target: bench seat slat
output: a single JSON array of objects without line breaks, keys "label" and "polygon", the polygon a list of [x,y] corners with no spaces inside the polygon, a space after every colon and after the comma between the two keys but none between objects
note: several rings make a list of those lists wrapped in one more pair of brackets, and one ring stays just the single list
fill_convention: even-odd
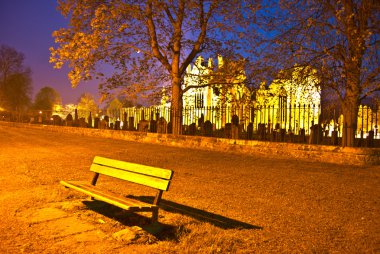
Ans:
[{"label": "bench seat slat", "polygon": [[164,179],[170,180],[172,177],[173,172],[172,171],[167,169],[159,168],[143,165],[133,163],[122,161],[106,158],[98,156],[95,156],[93,163],[102,165],[121,169],[137,173],[142,174],[148,175]]},{"label": "bench seat slat", "polygon": [[95,199],[103,201],[127,210],[134,211],[151,211],[159,208],[155,205],[151,204],[142,202],[143,201],[129,199],[121,196],[118,196],[112,193],[101,190],[95,186],[83,182],[77,181],[60,181],[60,185],[61,184],[67,187],[72,188],[88,195],[95,198]]},{"label": "bench seat slat", "polygon": [[157,178],[146,175],[139,174],[114,168],[96,164],[92,164],[90,170],[94,172],[109,176],[115,177],[116,178],[121,179],[140,184],[154,188],[162,190],[167,191],[169,187],[170,181],[159,178]]}]

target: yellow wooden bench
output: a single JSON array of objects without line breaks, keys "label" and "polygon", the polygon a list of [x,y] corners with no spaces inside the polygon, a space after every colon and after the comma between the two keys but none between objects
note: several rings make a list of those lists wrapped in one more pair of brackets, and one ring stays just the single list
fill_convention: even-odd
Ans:
[{"label": "yellow wooden bench", "polygon": [[[103,201],[129,211],[136,212],[152,212],[152,223],[157,222],[158,218],[158,206],[162,197],[163,191],[168,191],[173,174],[172,170],[165,169],[148,166],[132,163],[117,160],[96,156],[93,161],[90,170],[94,172],[94,176],[91,183],[86,183],[82,181],[60,181],[60,183],[66,187],[75,189],[88,195],[94,199]],[[118,196],[106,190],[103,190],[96,186],[99,175],[104,175],[124,180],[156,189],[157,191],[156,195],[152,204],[133,199],[127,198],[123,196]]]}]

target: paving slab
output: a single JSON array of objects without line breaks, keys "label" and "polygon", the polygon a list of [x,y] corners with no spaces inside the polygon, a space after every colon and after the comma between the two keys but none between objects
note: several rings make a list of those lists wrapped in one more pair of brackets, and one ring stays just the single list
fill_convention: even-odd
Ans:
[{"label": "paving slab", "polygon": [[49,238],[62,237],[70,236],[75,234],[79,234],[84,232],[96,230],[97,228],[93,225],[75,217],[66,217],[52,220],[41,223],[34,225],[35,227],[39,227],[38,234],[49,236]]},{"label": "paving slab", "polygon": [[54,220],[66,217],[68,216],[68,214],[60,209],[49,207],[45,207],[47,208],[42,208],[35,211],[32,211],[30,215],[26,218],[29,222],[34,223],[40,223],[42,222]]}]

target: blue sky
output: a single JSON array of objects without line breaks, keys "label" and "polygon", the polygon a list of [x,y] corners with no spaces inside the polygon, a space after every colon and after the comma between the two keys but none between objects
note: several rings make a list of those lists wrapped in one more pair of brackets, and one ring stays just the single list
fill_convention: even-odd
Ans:
[{"label": "blue sky", "polygon": [[53,31],[67,26],[67,22],[56,9],[57,4],[55,0],[0,0],[0,43],[14,48],[25,55],[25,65],[31,68],[32,72],[33,88],[33,93],[32,98],[34,101],[34,96],[42,87],[47,86],[53,87],[61,96],[64,104],[73,103],[77,103],[79,96],[85,92],[91,93],[98,99],[97,83],[80,83],[77,88],[72,88],[67,76],[68,69],[64,68],[59,70],[54,69],[52,64],[49,63],[50,52],[49,47],[54,46],[54,40],[52,36]]}]

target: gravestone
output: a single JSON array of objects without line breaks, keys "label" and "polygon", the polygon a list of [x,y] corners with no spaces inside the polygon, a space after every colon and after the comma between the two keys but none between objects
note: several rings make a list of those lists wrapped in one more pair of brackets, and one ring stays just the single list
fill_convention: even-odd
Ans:
[{"label": "gravestone", "polygon": [[128,117],[126,112],[124,112],[123,115],[123,123],[122,130],[127,130],[128,128]]},{"label": "gravestone", "polygon": [[170,134],[172,133],[172,122],[168,122],[167,127],[167,133]]},{"label": "gravestone", "polygon": [[53,120],[53,125],[61,125],[62,124],[62,120],[60,116],[56,115],[54,115],[52,116]]},{"label": "gravestone", "polygon": [[299,138],[299,143],[305,143],[306,141],[305,133],[305,129],[301,128],[303,129],[300,129]]},{"label": "gravestone", "polygon": [[254,123],[250,122],[247,127],[247,139],[252,140],[253,138],[253,124]]},{"label": "gravestone", "polygon": [[108,124],[110,122],[109,118],[110,117],[106,115],[105,117],[104,115],[104,119]]},{"label": "gravestone", "polygon": [[126,121],[123,121],[122,131],[123,130],[128,130],[128,121],[124,120]]},{"label": "gravestone", "polygon": [[94,120],[94,128],[99,128],[100,118],[98,117],[97,116]]},{"label": "gravestone", "polygon": [[231,128],[232,124],[231,123],[227,123],[226,122],[225,127],[224,131],[225,135],[226,138],[230,138],[232,137],[231,132]]},{"label": "gravestone", "polygon": [[120,130],[120,121],[118,120],[116,121],[115,122],[114,129],[116,130]]},{"label": "gravestone", "polygon": [[150,111],[150,115],[149,120],[147,120],[149,123],[149,129],[148,127],[149,132],[153,132],[153,134],[156,130],[156,121],[154,119],[154,111]]},{"label": "gravestone", "polygon": [[274,129],[271,134],[270,137],[271,137],[271,141],[277,141],[278,131]]},{"label": "gravestone", "polygon": [[202,134],[204,133],[204,116],[202,113],[201,116],[198,120],[198,127],[199,127]]},{"label": "gravestone", "polygon": [[208,137],[212,136],[213,127],[211,122],[208,119],[204,124],[204,132],[205,136],[210,136]]},{"label": "gravestone", "polygon": [[87,127],[87,124],[84,117],[82,117],[78,119],[78,126],[83,128]]},{"label": "gravestone", "polygon": [[290,129],[288,133],[289,135],[289,142],[293,143],[294,141],[294,134]]},{"label": "gravestone", "polygon": [[155,133],[157,132],[157,121],[152,119],[150,121],[150,132]]},{"label": "gravestone", "polygon": [[258,127],[259,140],[265,140],[266,138],[266,129],[265,124],[260,123],[259,122]]},{"label": "gravestone", "polygon": [[141,120],[138,125],[138,131],[141,132],[148,132],[149,126],[149,121],[145,120]]},{"label": "gravestone", "polygon": [[374,131],[372,130],[368,132],[367,141],[367,147],[374,147]]},{"label": "gravestone", "polygon": [[73,118],[71,114],[69,113],[66,117],[66,125],[69,126],[73,126]]},{"label": "gravestone", "polygon": [[280,128],[280,142],[284,142],[285,140],[286,129],[282,128],[281,130]]},{"label": "gravestone", "polygon": [[189,126],[187,125],[182,125],[182,130],[181,128],[182,132],[182,135],[188,135],[189,130]]},{"label": "gravestone", "polygon": [[231,126],[231,138],[234,139],[238,139],[239,137],[239,127],[233,124]]},{"label": "gravestone", "polygon": [[188,130],[189,128],[189,135],[195,135],[196,133],[196,124],[194,123],[192,123],[190,124]]},{"label": "gravestone", "polygon": [[102,119],[99,124],[99,129],[107,129],[108,128],[108,124],[106,120],[104,119]]},{"label": "gravestone", "polygon": [[239,137],[239,117],[237,115],[233,115],[232,118],[231,123],[232,121],[231,130],[231,138],[234,139],[238,139]]},{"label": "gravestone", "polygon": [[309,144],[317,144],[321,142],[323,135],[322,128],[320,128],[318,124],[315,124],[311,126],[310,129],[311,130],[309,138]]},{"label": "gravestone", "polygon": [[233,125],[238,126],[239,124],[239,117],[237,115],[233,115],[232,118],[231,122],[232,122]]},{"label": "gravestone", "polygon": [[144,121],[145,119],[145,115],[144,111],[145,113],[144,109],[142,109],[141,114],[141,120]]},{"label": "gravestone", "polygon": [[167,123],[165,119],[166,118],[160,117],[157,123],[157,133],[167,133]]},{"label": "gravestone", "polygon": [[338,131],[334,130],[333,132],[332,130],[331,137],[331,143],[332,145],[337,146],[338,144]]},{"label": "gravestone", "polygon": [[128,120],[128,130],[133,131],[135,130],[134,125],[134,117],[129,117]]},{"label": "gravestone", "polygon": [[77,109],[75,109],[74,116],[74,121],[73,126],[78,127],[79,126],[79,122]]}]

